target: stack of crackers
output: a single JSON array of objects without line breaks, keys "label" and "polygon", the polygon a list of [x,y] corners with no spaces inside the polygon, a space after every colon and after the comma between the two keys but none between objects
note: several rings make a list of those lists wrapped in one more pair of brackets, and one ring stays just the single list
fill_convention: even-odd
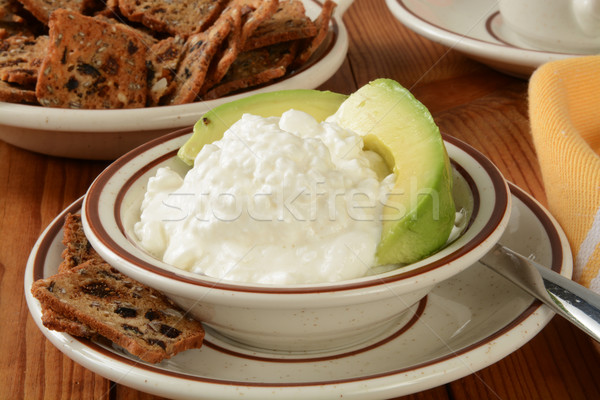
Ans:
[{"label": "stack of crackers", "polygon": [[198,348],[202,346],[205,333],[201,323],[187,316],[185,312],[160,292],[128,277],[113,268],[100,257],[91,246],[84,234],[79,214],[69,214],[65,219],[63,243],[66,247],[62,254],[63,260],[59,266],[57,274],[35,281],[31,288],[32,295],[41,302],[43,325],[49,329],[104,342],[109,341],[119,346],[148,363],[158,363],[188,349]]},{"label": "stack of crackers", "polygon": [[0,0],[0,101],[34,104],[50,107],[91,109],[136,108],[151,106],[182,104],[213,99],[272,81],[292,72],[307,62],[325,40],[335,5],[331,0],[325,0],[320,16],[313,20],[308,17],[301,0],[172,0],[168,2],[157,0],[79,0]]}]

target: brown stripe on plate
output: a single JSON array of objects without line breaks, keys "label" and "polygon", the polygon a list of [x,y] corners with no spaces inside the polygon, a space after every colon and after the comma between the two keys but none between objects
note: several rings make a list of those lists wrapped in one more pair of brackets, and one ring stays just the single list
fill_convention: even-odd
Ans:
[{"label": "brown stripe on plate", "polygon": [[[427,296],[418,301],[418,306],[410,320],[386,337],[376,342],[369,345],[351,350],[325,356],[313,356],[293,358],[276,358],[277,354],[270,356],[259,356],[255,354],[247,354],[217,345],[206,339],[204,340],[204,344],[211,348],[220,352],[240,358],[244,358],[259,361],[269,362],[290,363],[322,362],[351,356],[366,352],[386,344],[399,337],[413,326],[419,319],[425,310],[427,303]],[[352,347],[361,346],[359,344]],[[407,312],[411,312],[410,308]]]}]

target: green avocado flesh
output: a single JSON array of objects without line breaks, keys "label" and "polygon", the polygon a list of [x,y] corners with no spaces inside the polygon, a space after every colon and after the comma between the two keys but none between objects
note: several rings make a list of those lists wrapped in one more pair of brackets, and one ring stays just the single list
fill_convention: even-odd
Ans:
[{"label": "green avocado flesh", "polygon": [[204,145],[221,139],[225,131],[246,113],[265,117],[280,116],[286,111],[293,109],[306,112],[320,122],[332,115],[337,111],[340,105],[348,96],[328,91],[297,89],[257,94],[221,105],[204,114],[200,120],[195,124],[191,138],[179,149],[178,156],[189,165],[193,165],[194,159]]},{"label": "green avocado flesh", "polygon": [[378,265],[412,263],[432,254],[446,243],[454,224],[455,208],[452,196],[452,174],[448,156],[439,130],[428,110],[409,91],[393,80],[378,79],[364,86],[349,96],[326,91],[308,90],[291,90],[259,94],[221,105],[208,112],[196,123],[192,137],[179,149],[178,156],[189,165],[193,165],[196,156],[204,145],[221,139],[225,131],[245,113],[266,117],[277,116],[290,109],[300,110],[308,113],[320,121],[336,113],[338,125],[363,135],[365,148],[379,153],[396,176],[395,188],[384,205],[382,234],[376,255]]},{"label": "green avocado flesh", "polygon": [[427,108],[406,89],[396,82],[388,79],[378,79],[367,84],[351,95],[341,106],[337,113],[339,125],[363,135],[365,149],[379,153],[396,176],[395,186],[384,207],[382,236],[375,255],[379,264],[406,264],[415,262],[433,253],[445,244],[454,225],[455,209],[452,193],[452,176],[450,162],[439,130]]}]

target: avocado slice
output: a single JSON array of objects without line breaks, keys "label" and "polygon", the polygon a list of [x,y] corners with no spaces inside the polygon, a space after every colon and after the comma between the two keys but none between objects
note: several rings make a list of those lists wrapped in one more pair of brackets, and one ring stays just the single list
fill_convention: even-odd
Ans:
[{"label": "avocado slice", "polygon": [[286,111],[293,109],[306,112],[311,115],[319,122],[334,114],[338,109],[340,105],[349,96],[328,91],[323,91],[303,89],[287,90],[266,93],[261,93],[223,104],[204,114],[200,120],[195,124],[191,138],[179,149],[178,155],[187,165],[193,165],[194,159],[204,145],[221,139],[225,131],[241,118],[243,114],[247,113],[264,117],[280,116]]},{"label": "avocado slice", "polygon": [[455,207],[452,195],[452,176],[450,162],[439,129],[426,107],[421,103],[404,87],[391,79],[377,79],[362,87],[348,98],[340,107],[335,116],[339,125],[363,135],[365,149],[379,153],[396,176],[394,189],[384,205],[382,235],[375,255],[379,265],[415,262],[433,253],[445,244],[453,227],[455,218]]}]

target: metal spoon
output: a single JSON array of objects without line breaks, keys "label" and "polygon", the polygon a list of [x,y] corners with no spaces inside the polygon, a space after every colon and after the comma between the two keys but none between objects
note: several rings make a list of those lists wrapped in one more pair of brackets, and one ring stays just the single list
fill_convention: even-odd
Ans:
[{"label": "metal spoon", "polygon": [[555,312],[569,320],[597,341],[600,342],[600,295],[571,280],[500,244],[496,244],[493,249],[480,260],[481,263],[511,281],[531,295],[538,299],[551,308]]}]

